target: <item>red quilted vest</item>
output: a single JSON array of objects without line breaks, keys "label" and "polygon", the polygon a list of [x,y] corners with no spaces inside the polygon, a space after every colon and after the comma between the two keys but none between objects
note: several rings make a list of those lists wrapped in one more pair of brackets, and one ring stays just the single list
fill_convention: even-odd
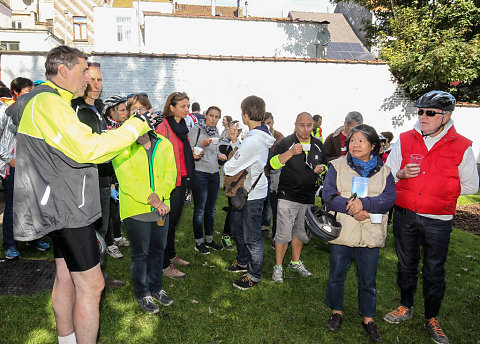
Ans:
[{"label": "red quilted vest", "polygon": [[415,129],[401,134],[400,136],[402,159],[401,169],[410,162],[410,154],[420,154],[424,157],[421,164],[421,172],[417,177],[401,179],[396,183],[397,195],[395,204],[418,213],[440,215],[454,215],[456,210],[456,203],[461,191],[460,181],[458,173],[458,167],[462,161],[465,151],[473,142],[457,133],[453,125],[444,136],[428,151],[423,138]]}]

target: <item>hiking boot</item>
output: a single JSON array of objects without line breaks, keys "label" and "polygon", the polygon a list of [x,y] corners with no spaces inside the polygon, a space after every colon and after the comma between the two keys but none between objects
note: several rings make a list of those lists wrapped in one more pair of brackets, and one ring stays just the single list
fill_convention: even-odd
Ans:
[{"label": "hiking boot", "polygon": [[398,308],[392,311],[384,316],[384,320],[390,323],[399,323],[408,319],[412,318],[413,314],[413,306],[409,308],[406,307],[402,305],[401,304]]},{"label": "hiking boot", "polygon": [[327,329],[331,331],[332,332],[338,332],[340,328],[343,318],[342,314],[338,313],[332,313],[330,317],[327,321]]},{"label": "hiking boot", "polygon": [[116,289],[117,288],[121,288],[124,284],[122,281],[118,280],[108,277],[106,277],[105,280],[105,288],[112,288]]},{"label": "hiking boot", "polygon": [[283,267],[280,265],[275,265],[273,271],[272,276],[272,280],[278,283],[283,283]]},{"label": "hiking boot", "polygon": [[212,240],[211,242],[205,242],[205,246],[208,248],[210,248],[216,251],[220,251],[223,250],[223,246],[216,243]]},{"label": "hiking boot", "polygon": [[170,278],[174,279],[185,278],[186,274],[180,271],[172,264],[170,264],[167,268],[163,269],[163,275]]},{"label": "hiking boot", "polygon": [[137,302],[142,309],[143,310],[148,313],[153,314],[160,312],[158,307],[153,301],[153,299],[151,295],[149,295],[145,296],[145,297],[137,299]]},{"label": "hiking boot", "polygon": [[107,247],[107,252],[112,258],[119,259],[123,258],[123,254],[121,253],[116,245],[112,245]]},{"label": "hiking boot", "polygon": [[114,244],[119,247],[121,246],[126,247],[130,246],[130,244],[129,240],[122,236],[118,239],[114,239]]},{"label": "hiking boot", "polygon": [[175,265],[178,266],[187,266],[191,264],[188,261],[184,260],[177,255],[174,258],[170,259],[170,262]]},{"label": "hiking boot", "polygon": [[235,260],[231,265],[226,267],[225,270],[231,272],[247,272],[247,267],[243,267],[239,266],[237,260]]},{"label": "hiking boot", "polygon": [[50,245],[42,240],[40,239],[35,241],[30,242],[26,242],[26,246],[31,246],[33,245],[37,250],[41,251],[45,251],[49,249],[50,247]]},{"label": "hiking boot", "polygon": [[297,262],[290,261],[289,267],[290,271],[296,272],[300,274],[301,276],[306,277],[312,276],[312,273],[307,270],[301,260],[300,260]]},{"label": "hiking boot", "polygon": [[161,304],[164,306],[168,306],[172,304],[174,300],[169,296],[168,296],[164,290],[159,291],[161,292],[151,292],[151,296]]},{"label": "hiking boot", "polygon": [[235,287],[242,290],[247,290],[253,287],[259,283],[251,280],[247,274],[244,274],[241,279],[234,282],[233,285]]},{"label": "hiking boot", "polygon": [[223,235],[221,241],[224,248],[225,249],[231,251],[235,250],[234,249],[231,241],[231,237],[227,235]]},{"label": "hiking boot", "polygon": [[19,258],[20,257],[20,253],[17,248],[18,247],[12,246],[6,250],[6,259],[10,260],[14,260]]},{"label": "hiking boot", "polygon": [[206,246],[205,243],[200,243],[202,244],[196,244],[195,249],[197,251],[202,254],[206,254],[204,255],[210,254],[210,252]]},{"label": "hiking boot", "polygon": [[373,321],[368,322],[370,323],[365,324],[362,320],[361,323],[363,327],[369,336],[372,341],[377,342],[382,342],[383,340],[380,333],[379,332],[377,327]]},{"label": "hiking boot", "polygon": [[429,319],[425,320],[425,326],[431,337],[434,342],[438,344],[449,344],[449,340],[442,329],[438,320],[436,317],[434,317]]}]

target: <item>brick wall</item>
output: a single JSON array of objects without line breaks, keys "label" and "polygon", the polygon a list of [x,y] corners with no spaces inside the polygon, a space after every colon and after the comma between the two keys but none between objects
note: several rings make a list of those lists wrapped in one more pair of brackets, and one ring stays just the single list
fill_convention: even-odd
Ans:
[{"label": "brick wall", "polygon": [[[383,64],[359,64],[324,62],[320,63],[249,61],[224,61],[154,57],[143,57],[120,55],[94,55],[89,60],[100,62],[104,78],[103,98],[116,94],[127,94],[135,92],[147,92],[155,108],[162,108],[167,96],[173,91],[185,91],[191,96],[190,102],[198,101],[204,111],[209,105],[217,105],[222,109],[222,113],[240,120],[240,103],[247,96],[254,94],[265,99],[268,111],[273,113],[277,129],[286,134],[291,134],[296,115],[303,111],[323,115],[323,132],[328,134],[343,124],[346,113],[353,110],[359,111],[364,115],[365,123],[372,125],[379,131],[393,131],[397,140],[399,133],[412,128],[416,120],[415,109],[393,81],[387,65]],[[15,76],[25,76],[34,80],[43,78],[45,54],[29,55],[8,53],[1,55],[1,79],[8,84]],[[474,141],[474,153],[480,163],[480,139],[477,128],[470,123],[478,123],[479,107],[458,107],[453,116],[458,131]]]}]

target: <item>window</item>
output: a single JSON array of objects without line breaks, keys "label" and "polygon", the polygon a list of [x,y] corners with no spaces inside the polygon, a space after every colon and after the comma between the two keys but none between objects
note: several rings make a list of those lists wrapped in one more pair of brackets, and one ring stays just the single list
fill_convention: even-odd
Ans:
[{"label": "window", "polygon": [[132,37],[131,32],[131,18],[129,17],[117,17],[117,41],[120,42],[127,42],[131,41]]},{"label": "window", "polygon": [[12,21],[12,28],[17,29],[21,29],[22,27],[22,22],[20,21]]},{"label": "window", "polygon": [[14,51],[18,51],[20,50],[19,47],[20,42],[18,41],[1,41],[0,44],[0,50],[7,50]]},{"label": "window", "polygon": [[74,40],[79,41],[86,41],[87,39],[87,18],[85,17],[75,17],[74,15],[73,19],[74,33]]}]

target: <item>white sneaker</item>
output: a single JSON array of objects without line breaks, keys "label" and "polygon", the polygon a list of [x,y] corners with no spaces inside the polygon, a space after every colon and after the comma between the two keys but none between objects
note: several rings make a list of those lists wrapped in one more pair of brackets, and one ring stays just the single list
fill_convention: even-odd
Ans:
[{"label": "white sneaker", "polygon": [[107,247],[107,253],[113,258],[118,259],[123,258],[123,254],[119,251],[118,247],[114,244],[112,245]]},{"label": "white sneaker", "polygon": [[117,246],[122,246],[126,247],[130,246],[130,244],[129,240],[122,236],[118,239],[114,239],[114,244]]},{"label": "white sneaker", "polygon": [[305,266],[301,260],[299,260],[298,264],[291,261],[290,262],[289,267],[290,271],[296,272],[300,274],[301,276],[306,277],[312,276],[312,273],[308,271],[305,267]]},{"label": "white sneaker", "polygon": [[275,265],[273,271],[272,276],[272,280],[278,283],[283,283],[283,267],[281,266]]}]

